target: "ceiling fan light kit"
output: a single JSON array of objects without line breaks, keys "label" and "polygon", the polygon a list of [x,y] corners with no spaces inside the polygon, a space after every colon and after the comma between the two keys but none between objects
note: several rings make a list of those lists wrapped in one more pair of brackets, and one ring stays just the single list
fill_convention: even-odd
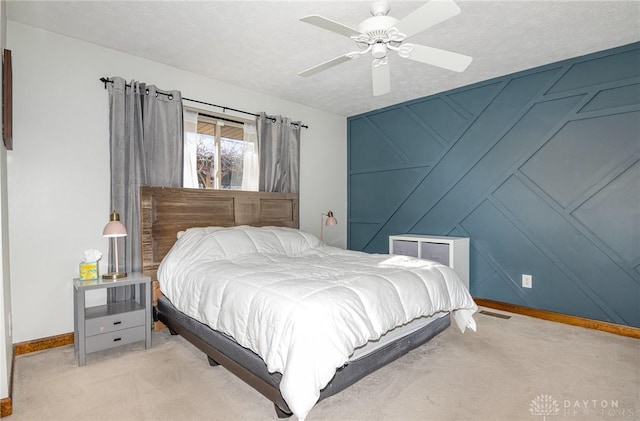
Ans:
[{"label": "ceiling fan light kit", "polygon": [[391,91],[388,51],[394,51],[399,57],[458,72],[464,71],[472,61],[471,57],[448,51],[416,44],[403,42],[407,39],[423,31],[460,13],[460,8],[451,0],[431,0],[401,20],[388,16],[390,6],[388,1],[374,1],[370,8],[371,17],[364,20],[355,29],[319,15],[313,15],[301,18],[302,21],[350,38],[355,41],[360,50],[347,53],[300,72],[300,76],[307,77],[368,53],[372,54],[372,83],[374,96],[386,94]]}]

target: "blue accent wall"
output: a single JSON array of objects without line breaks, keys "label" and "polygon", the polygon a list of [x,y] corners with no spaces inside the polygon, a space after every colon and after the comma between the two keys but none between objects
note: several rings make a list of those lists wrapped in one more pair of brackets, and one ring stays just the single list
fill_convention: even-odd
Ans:
[{"label": "blue accent wall", "polygon": [[[370,252],[388,253],[388,235],[405,233],[464,236],[471,238],[470,287],[472,296],[626,325],[640,327],[640,42],[522,72],[348,118],[348,248]],[[533,274],[533,289],[521,288],[521,274]]]}]

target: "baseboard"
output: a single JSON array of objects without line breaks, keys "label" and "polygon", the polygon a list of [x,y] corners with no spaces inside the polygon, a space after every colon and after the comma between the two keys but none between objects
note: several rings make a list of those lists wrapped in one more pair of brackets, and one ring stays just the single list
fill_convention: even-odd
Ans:
[{"label": "baseboard", "polygon": [[12,395],[15,360],[16,356],[66,345],[73,344],[74,342],[74,333],[68,333],[45,338],[13,344],[13,354],[11,372],[9,383],[9,396],[6,398],[0,399],[0,417],[8,416],[12,414]]},{"label": "baseboard", "polygon": [[10,372],[8,388],[8,397],[0,399],[0,418],[8,416],[12,414],[12,397],[14,372],[15,362],[15,351],[12,356],[11,372]]},{"label": "baseboard", "polygon": [[74,343],[74,333],[66,333],[64,334],[19,343],[13,344],[14,356],[16,356],[62,346],[68,345]]},{"label": "baseboard", "polygon": [[473,298],[479,306],[491,308],[551,321],[582,327],[634,338],[640,339],[640,328],[632,327],[575,316],[543,310],[481,298]]},{"label": "baseboard", "polygon": [[0,417],[4,417],[8,416],[12,414],[12,399],[11,397],[7,397],[0,400]]}]

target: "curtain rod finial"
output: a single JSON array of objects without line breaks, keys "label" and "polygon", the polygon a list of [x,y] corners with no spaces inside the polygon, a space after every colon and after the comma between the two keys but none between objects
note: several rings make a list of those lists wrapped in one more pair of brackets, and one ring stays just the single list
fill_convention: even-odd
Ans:
[{"label": "curtain rod finial", "polygon": [[107,89],[107,83],[111,82],[111,80],[107,78],[103,77],[99,79],[101,80],[99,81],[103,82],[104,86],[104,89]]}]

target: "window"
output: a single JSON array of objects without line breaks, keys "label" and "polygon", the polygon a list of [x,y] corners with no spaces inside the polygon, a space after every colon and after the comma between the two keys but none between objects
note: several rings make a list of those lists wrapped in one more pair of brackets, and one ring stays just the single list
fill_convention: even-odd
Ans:
[{"label": "window", "polygon": [[249,190],[257,190],[258,164],[255,125],[251,123],[236,122],[191,110],[185,110],[184,115],[185,134],[184,141],[184,187],[199,188]]}]

